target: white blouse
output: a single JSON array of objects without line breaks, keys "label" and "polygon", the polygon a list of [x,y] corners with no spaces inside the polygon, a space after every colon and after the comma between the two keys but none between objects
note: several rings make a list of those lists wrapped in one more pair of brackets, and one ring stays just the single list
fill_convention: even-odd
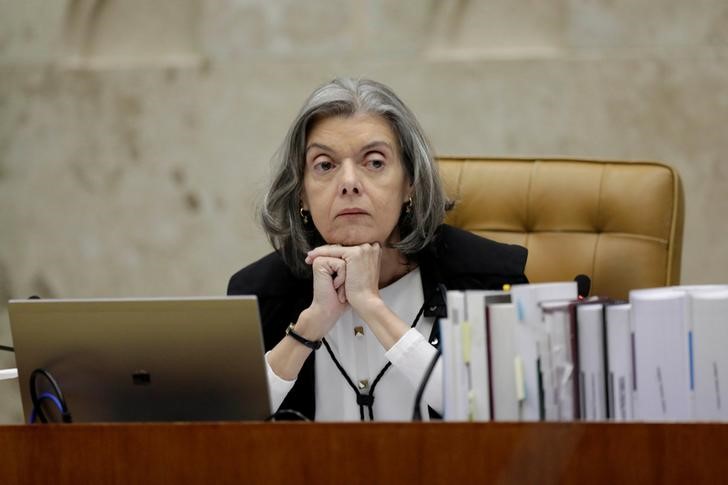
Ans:
[{"label": "white blouse", "polygon": [[[430,335],[434,318],[422,316],[414,329],[410,329],[386,352],[373,333],[350,306],[327,335],[326,339],[339,362],[361,393],[368,393],[373,381],[389,360],[392,364],[375,387],[373,411],[375,421],[411,421],[416,391],[436,351],[425,338]],[[317,352],[315,363],[315,375],[316,421],[360,421],[360,412],[355,393],[337,367],[323,345]],[[380,295],[385,304],[404,322],[411,324],[421,307],[424,300],[419,269],[416,269],[387,287],[380,289]],[[425,391],[421,405],[421,414],[424,420],[428,419],[427,405],[442,413],[442,369],[439,361],[435,367]],[[277,410],[295,382],[282,379],[274,373],[266,359],[267,372],[270,391],[271,409]],[[369,420],[368,410],[365,406],[365,420]]]}]

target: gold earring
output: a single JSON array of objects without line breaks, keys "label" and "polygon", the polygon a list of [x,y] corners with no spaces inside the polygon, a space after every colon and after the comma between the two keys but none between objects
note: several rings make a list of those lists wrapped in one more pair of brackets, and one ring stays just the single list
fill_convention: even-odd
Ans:
[{"label": "gold earring", "polygon": [[301,218],[302,218],[304,224],[308,224],[309,220],[307,215],[304,210],[302,206],[301,206],[299,210]]},{"label": "gold earring", "polygon": [[407,203],[405,205],[405,213],[409,214],[412,211],[413,203],[412,197],[410,196]]}]

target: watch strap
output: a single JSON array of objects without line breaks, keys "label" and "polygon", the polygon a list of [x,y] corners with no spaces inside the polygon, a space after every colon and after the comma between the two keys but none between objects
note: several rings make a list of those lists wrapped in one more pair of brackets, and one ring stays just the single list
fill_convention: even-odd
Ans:
[{"label": "watch strap", "polygon": [[307,339],[299,334],[294,330],[294,323],[291,323],[286,330],[286,335],[291,337],[295,340],[309,348],[313,350],[316,350],[320,348],[322,344],[321,340],[312,341]]}]

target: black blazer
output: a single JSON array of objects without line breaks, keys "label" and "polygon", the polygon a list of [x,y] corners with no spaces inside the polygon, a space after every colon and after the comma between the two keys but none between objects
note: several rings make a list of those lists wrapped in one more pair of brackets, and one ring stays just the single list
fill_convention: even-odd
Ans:
[{"label": "black blazer", "polygon": [[[524,271],[528,250],[519,246],[499,243],[447,225],[441,225],[432,243],[413,258],[419,265],[425,299],[428,303],[424,316],[446,317],[445,301],[437,290],[439,284],[444,284],[448,290],[481,289],[500,289],[505,284],[528,283]],[[289,324],[297,321],[299,314],[311,304],[313,293],[313,286],[311,278],[299,278],[295,276],[277,253],[273,252],[235,273],[229,281],[227,295],[257,295],[259,304],[265,349],[270,350],[282,339]],[[281,405],[281,409],[295,409],[313,420],[315,415],[315,385],[314,364],[315,352],[312,352],[302,369],[295,384]],[[436,335],[431,335],[431,342],[435,341]]]}]

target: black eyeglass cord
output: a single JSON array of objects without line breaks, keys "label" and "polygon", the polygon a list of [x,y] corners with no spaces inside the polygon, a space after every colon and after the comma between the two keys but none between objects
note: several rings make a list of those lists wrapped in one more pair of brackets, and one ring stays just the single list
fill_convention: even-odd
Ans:
[{"label": "black eyeglass cord", "polygon": [[[374,401],[374,392],[377,384],[386,372],[392,366],[390,361],[382,368],[373,381],[368,393],[361,393],[350,377],[346,372],[334,354],[327,340],[323,337],[322,342],[335,365],[348,384],[356,394],[357,398],[357,402],[360,412],[360,420],[365,422],[365,406],[368,410],[369,420],[374,421],[373,405]],[[434,292],[422,305],[412,323],[410,328],[415,328],[426,307],[432,298],[438,292]]]}]

